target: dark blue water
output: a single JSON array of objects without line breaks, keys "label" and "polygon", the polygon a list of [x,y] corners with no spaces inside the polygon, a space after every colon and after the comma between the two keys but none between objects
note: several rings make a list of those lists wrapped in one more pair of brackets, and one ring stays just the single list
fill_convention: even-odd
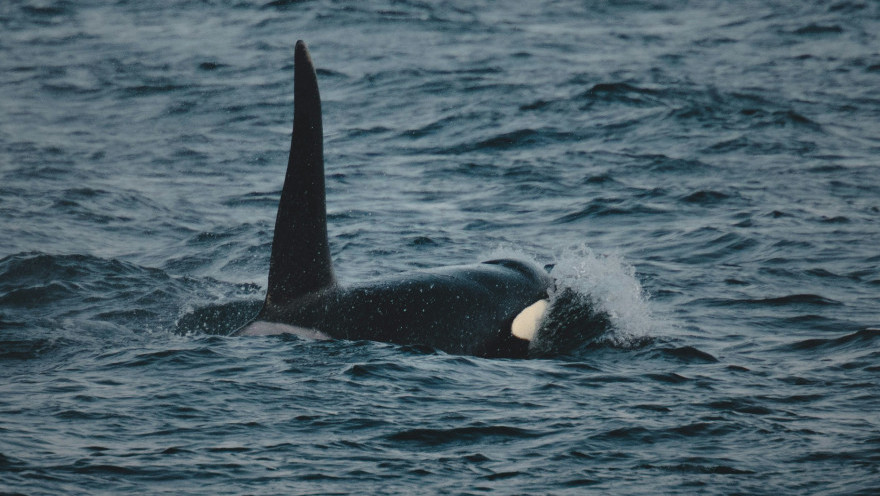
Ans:
[{"label": "dark blue water", "polygon": [[[791,2],[607,2],[227,1],[176,2],[5,0],[0,12],[0,492],[30,494],[840,494],[878,494],[880,485],[880,4],[873,1]],[[355,281],[409,269],[471,262],[510,252],[550,265],[563,286],[596,303],[610,327],[532,360],[488,360],[379,343],[224,337],[257,310],[265,288],[272,231],[286,159],[292,113],[293,44],[300,37],[310,44],[323,92],[330,240],[340,280]]]}]

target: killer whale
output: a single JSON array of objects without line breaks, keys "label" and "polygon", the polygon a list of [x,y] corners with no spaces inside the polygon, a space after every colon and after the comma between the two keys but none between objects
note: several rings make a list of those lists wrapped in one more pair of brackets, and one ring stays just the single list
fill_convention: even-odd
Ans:
[{"label": "killer whale", "polygon": [[270,259],[267,292],[261,311],[253,321],[234,333],[240,335],[291,333],[313,338],[380,341],[408,345],[421,345],[450,353],[494,357],[525,357],[548,307],[548,294],[554,282],[544,269],[528,262],[511,259],[490,260],[479,264],[447,267],[399,274],[378,280],[349,286],[339,285],[334,274],[327,233],[321,104],[315,69],[306,45],[301,40],[296,43],[294,66],[294,116],[288,164],[278,208]]}]

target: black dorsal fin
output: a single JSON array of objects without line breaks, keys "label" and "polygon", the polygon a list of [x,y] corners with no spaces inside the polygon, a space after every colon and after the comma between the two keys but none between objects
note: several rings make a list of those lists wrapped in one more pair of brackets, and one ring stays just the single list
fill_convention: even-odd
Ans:
[{"label": "black dorsal fin", "polygon": [[279,305],[335,284],[327,235],[323,154],[323,142],[321,105],[315,69],[305,43],[301,40],[296,43],[295,54],[294,99],[294,117],[289,160],[277,214],[271,254],[266,305]]}]

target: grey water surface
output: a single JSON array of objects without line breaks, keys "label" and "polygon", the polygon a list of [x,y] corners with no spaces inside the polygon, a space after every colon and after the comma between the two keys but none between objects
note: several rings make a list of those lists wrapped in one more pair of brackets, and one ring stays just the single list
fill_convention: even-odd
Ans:
[{"label": "grey water surface", "polygon": [[[0,494],[878,494],[880,487],[880,3],[873,1],[450,1],[126,1],[4,0],[0,5]],[[551,265],[560,285],[593,302],[609,320],[609,328],[529,360],[489,360],[372,342],[314,341],[292,337],[237,338],[226,335],[257,312],[265,288],[275,211],[282,183],[292,118],[293,46],[298,38],[309,43],[323,94],[329,230],[338,276],[348,282],[406,270],[479,261],[506,252]]]}]

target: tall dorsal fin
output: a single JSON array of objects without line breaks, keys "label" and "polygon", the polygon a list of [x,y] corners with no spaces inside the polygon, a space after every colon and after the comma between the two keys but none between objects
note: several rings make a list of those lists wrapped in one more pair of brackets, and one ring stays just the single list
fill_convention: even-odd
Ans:
[{"label": "tall dorsal fin", "polygon": [[294,97],[294,118],[289,159],[275,224],[274,236],[271,253],[266,304],[281,304],[335,284],[327,235],[323,157],[322,113],[316,73],[306,45],[302,40],[296,42],[295,54]]}]

